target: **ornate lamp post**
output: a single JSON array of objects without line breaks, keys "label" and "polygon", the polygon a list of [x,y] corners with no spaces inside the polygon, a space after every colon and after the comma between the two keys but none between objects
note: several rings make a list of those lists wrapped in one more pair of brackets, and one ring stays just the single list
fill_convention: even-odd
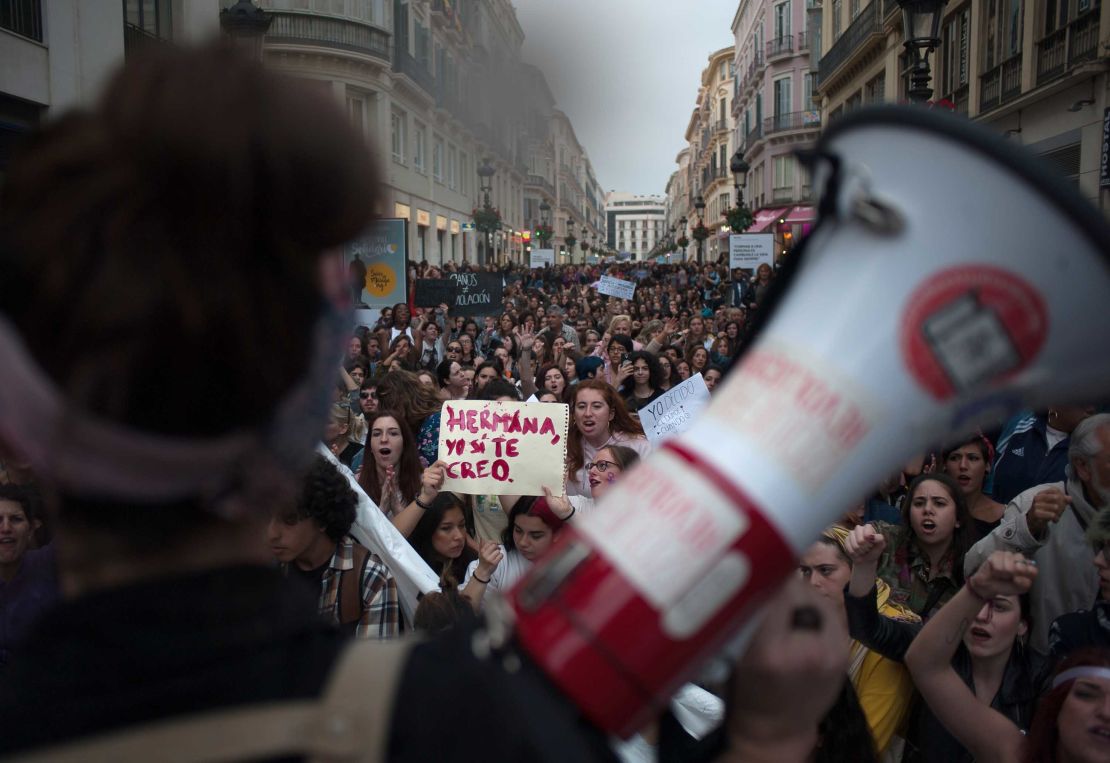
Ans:
[{"label": "ornate lamp post", "polygon": [[686,250],[689,245],[689,240],[686,234],[688,224],[688,220],[686,216],[682,216],[679,221],[679,237],[676,243],[682,252],[683,261],[686,255]]},{"label": "ornate lamp post", "polygon": [[483,194],[483,205],[481,209],[474,210],[472,214],[476,229],[485,234],[486,242],[486,258],[482,264],[495,260],[493,248],[494,234],[501,226],[500,216],[498,210],[492,207],[490,202],[491,180],[495,174],[495,170],[490,164],[487,157],[477,171],[481,184],[480,189]]},{"label": "ornate lamp post", "polygon": [[704,224],[703,216],[706,205],[702,196],[698,195],[695,200],[694,207],[698,216],[698,222],[692,231],[691,234],[698,244],[697,262],[703,265],[704,258],[703,249],[704,241],[709,237],[709,230]]},{"label": "ornate lamp post", "polygon": [[573,254],[577,239],[574,233],[575,227],[573,221],[568,221],[567,232],[565,239],[568,260],[571,264],[573,261]]},{"label": "ornate lamp post", "polygon": [[928,56],[941,42],[939,35],[939,28],[945,0],[897,0],[902,12],[904,36],[904,46],[910,58],[911,70],[911,85],[907,95],[916,103],[924,103],[932,99],[931,74]]},{"label": "ornate lamp post", "polygon": [[546,248],[550,243],[553,232],[549,220],[549,214],[551,210],[551,206],[544,199],[539,206],[541,216],[540,225],[537,227],[535,236],[541,242],[541,248]]},{"label": "ornate lamp post", "polygon": [[738,150],[733,156],[730,162],[730,169],[734,177],[734,189],[736,193],[736,206],[728,212],[727,216],[729,227],[736,233],[741,233],[747,230],[753,223],[753,218],[751,212],[744,204],[743,190],[746,184],[746,174],[750,168],[749,164],[743,160],[742,153]]},{"label": "ornate lamp post", "polygon": [[261,60],[262,52],[262,40],[274,18],[272,15],[254,5],[250,0],[238,0],[235,4],[220,11],[219,18],[221,28],[224,34],[231,38],[236,46],[249,56],[257,60]]}]

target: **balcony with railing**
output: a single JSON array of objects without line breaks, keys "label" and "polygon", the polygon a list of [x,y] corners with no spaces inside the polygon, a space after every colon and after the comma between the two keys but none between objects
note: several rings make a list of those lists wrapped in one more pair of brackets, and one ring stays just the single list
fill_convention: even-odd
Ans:
[{"label": "balcony with railing", "polygon": [[721,116],[717,121],[715,125],[715,130],[718,134],[722,133],[726,133],[730,130],[727,117]]},{"label": "balcony with railing", "polygon": [[1019,95],[1021,91],[1021,79],[1022,53],[1018,54],[992,68],[981,76],[980,95],[980,111],[985,112],[1011,100]]},{"label": "balcony with railing", "polygon": [[794,37],[787,35],[772,39],[766,43],[766,54],[769,61],[782,56],[791,55],[794,49]]},{"label": "balcony with railing", "polygon": [[385,30],[352,20],[290,12],[271,11],[267,13],[273,19],[265,37],[266,44],[318,46],[332,47],[377,58],[385,62],[390,61],[390,34]]},{"label": "balcony with railing", "polygon": [[819,111],[813,110],[809,111],[799,111],[773,115],[764,119],[762,127],[764,136],[776,133],[794,130],[820,129],[821,121]]},{"label": "balcony with railing", "polygon": [[1037,43],[1037,83],[1042,84],[1063,75],[1079,64],[1096,59],[1098,55],[1099,13],[1099,4],[1095,4],[1093,8],[1070,22],[1064,27],[1048,35]]},{"label": "balcony with railing", "polygon": [[407,52],[398,48],[394,50],[393,65],[393,71],[407,77],[420,88],[430,95],[434,95],[435,87],[435,79],[425,64]]},{"label": "balcony with railing", "polygon": [[170,41],[163,39],[137,25],[124,22],[124,49],[125,57],[131,56],[156,46],[170,44]]},{"label": "balcony with railing", "polygon": [[43,30],[41,0],[1,0],[0,5],[0,29],[4,29],[26,38],[39,42],[43,41]]},{"label": "balcony with railing", "polygon": [[744,152],[746,153],[754,148],[756,143],[763,138],[763,128],[762,124],[758,124],[748,132],[745,137]]},{"label": "balcony with railing", "polygon": [[884,39],[882,24],[877,12],[878,0],[872,0],[833,44],[828,53],[820,59],[818,70],[818,82],[821,87],[840,71],[876,44],[881,44]]},{"label": "balcony with railing", "polygon": [[965,83],[950,93],[944,95],[940,100],[946,100],[953,104],[956,112],[966,116],[968,115],[969,101],[969,85]]},{"label": "balcony with railing", "polygon": [[765,61],[763,52],[758,50],[754,52],[753,57],[748,66],[745,79],[749,81],[753,80],[763,69],[765,65]]},{"label": "balcony with railing", "polygon": [[557,198],[556,191],[554,185],[543,176],[532,174],[528,174],[525,179],[525,186],[540,189],[553,199]]},{"label": "balcony with railing", "polygon": [[798,53],[806,52],[809,48],[810,40],[807,32],[799,32],[796,36],[796,49]]}]

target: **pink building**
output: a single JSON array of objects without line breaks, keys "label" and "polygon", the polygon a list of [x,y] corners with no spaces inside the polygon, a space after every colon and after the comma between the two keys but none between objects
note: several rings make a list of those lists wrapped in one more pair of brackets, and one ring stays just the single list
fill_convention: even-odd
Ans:
[{"label": "pink building", "polygon": [[[811,71],[811,49],[820,54],[820,39],[814,39],[807,25],[807,8],[814,0],[742,0],[732,22],[736,50],[734,90],[732,109],[736,129],[734,142],[750,167],[744,192],[745,201],[755,214],[755,223],[748,232],[776,232],[781,252],[789,249],[813,219],[809,178],[793,152],[815,142],[821,127],[819,106],[814,103],[815,71]],[[820,36],[819,23],[813,33]]]}]

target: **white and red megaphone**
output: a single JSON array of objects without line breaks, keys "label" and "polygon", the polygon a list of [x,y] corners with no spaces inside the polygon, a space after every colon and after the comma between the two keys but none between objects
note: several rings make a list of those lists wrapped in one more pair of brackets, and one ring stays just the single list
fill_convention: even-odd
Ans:
[{"label": "white and red megaphone", "polygon": [[795,563],[796,555],[872,486],[922,448],[1000,419],[1018,408],[1100,398],[1110,386],[1110,230],[1105,219],[1026,154],[966,119],[916,108],[891,107],[860,112],[827,129],[813,154],[814,187],[820,191],[819,222],[804,246],[792,283],[757,340],[692,429],[666,444],[624,480],[596,513],[583,518],[510,594],[517,641],[595,725],[625,736],[656,714],[678,686],[721,647]]}]

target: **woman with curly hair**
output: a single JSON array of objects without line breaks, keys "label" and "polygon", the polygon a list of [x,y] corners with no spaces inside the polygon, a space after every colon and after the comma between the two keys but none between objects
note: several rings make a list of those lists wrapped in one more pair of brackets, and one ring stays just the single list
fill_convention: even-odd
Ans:
[{"label": "woman with curly hair", "polygon": [[441,408],[442,402],[437,391],[421,383],[415,374],[405,371],[394,371],[385,375],[378,383],[377,392],[379,403],[383,407],[397,411],[406,421],[411,430],[416,433],[416,441],[422,464],[425,468],[437,460]]},{"label": "woman with curly hair", "polygon": [[663,375],[659,362],[652,353],[644,351],[635,351],[628,356],[628,361],[632,367],[632,373],[621,386],[620,391],[630,411],[636,412],[649,405],[661,396],[664,392],[662,387]]},{"label": "woman with curly hair", "polygon": [[641,425],[630,415],[624,402],[611,385],[599,379],[586,379],[574,386],[568,400],[574,420],[568,435],[567,458],[568,479],[567,484],[567,495],[591,495],[585,464],[593,461],[601,449],[612,444],[624,445],[633,449],[643,457],[651,451],[650,444],[644,435]]}]

